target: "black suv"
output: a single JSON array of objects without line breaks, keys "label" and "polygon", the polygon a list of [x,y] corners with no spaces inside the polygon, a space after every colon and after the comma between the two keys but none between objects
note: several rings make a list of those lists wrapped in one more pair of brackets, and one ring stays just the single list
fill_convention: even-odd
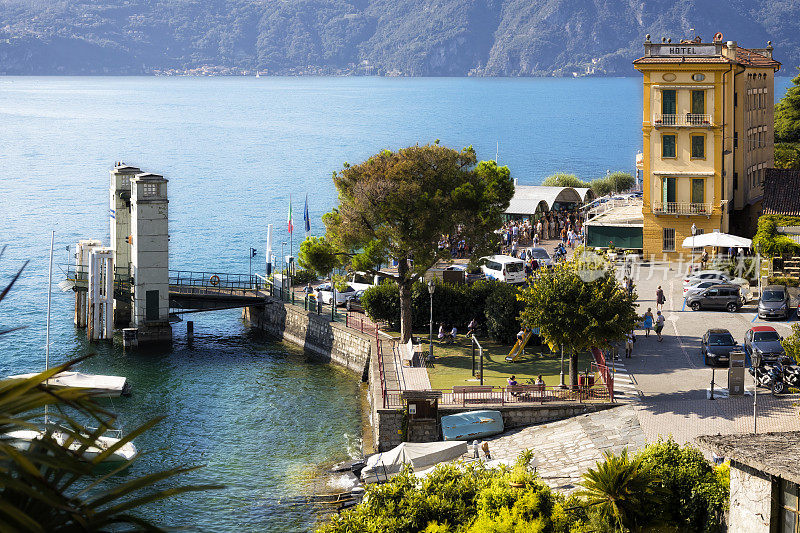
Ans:
[{"label": "black suv", "polygon": [[719,284],[708,288],[701,292],[688,297],[685,302],[692,310],[697,311],[701,309],[725,309],[730,312],[736,312],[741,306],[740,288],[736,285],[730,284]]}]

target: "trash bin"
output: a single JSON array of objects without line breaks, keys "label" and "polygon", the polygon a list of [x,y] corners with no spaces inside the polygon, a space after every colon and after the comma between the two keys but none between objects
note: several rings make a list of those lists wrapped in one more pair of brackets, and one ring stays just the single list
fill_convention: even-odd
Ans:
[{"label": "trash bin", "polygon": [[590,387],[594,385],[595,377],[592,375],[578,375],[578,385],[581,387]]}]

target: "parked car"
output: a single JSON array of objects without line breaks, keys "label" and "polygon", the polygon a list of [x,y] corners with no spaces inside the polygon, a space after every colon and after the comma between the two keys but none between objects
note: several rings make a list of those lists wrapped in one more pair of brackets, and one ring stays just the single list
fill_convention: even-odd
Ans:
[{"label": "parked car", "polygon": [[371,287],[380,284],[389,277],[380,273],[376,274],[371,274],[363,272],[354,272],[348,276],[348,284],[355,290],[365,290]]},{"label": "parked car", "polygon": [[540,267],[552,268],[554,263],[553,259],[551,257],[548,253],[545,248],[541,247],[534,247],[530,249],[533,258],[535,258]]},{"label": "parked car", "polygon": [[782,285],[767,285],[763,290],[758,305],[758,318],[779,318],[788,319],[791,313],[790,306],[790,298],[787,287]]},{"label": "parked car", "polygon": [[693,285],[684,286],[683,290],[683,294],[685,298],[697,294],[710,287],[721,284],[716,280],[705,280],[703,281],[699,281]]},{"label": "parked car", "polygon": [[[326,282],[318,286],[315,290],[316,297],[324,304],[331,304],[333,297],[333,290],[330,282]],[[355,293],[355,289],[348,285],[344,291],[336,290],[336,306],[345,305],[348,298]]]},{"label": "parked car", "polygon": [[762,364],[766,363],[773,364],[785,355],[785,351],[780,342],[782,338],[772,326],[755,326],[747,331],[744,338],[744,348],[746,353],[753,359],[758,355]]},{"label": "parked car", "polygon": [[481,268],[487,279],[501,281],[512,284],[518,284],[525,281],[524,263],[522,260],[506,255],[495,255],[481,258],[480,262],[482,263]]},{"label": "parked car", "polygon": [[728,363],[731,352],[738,348],[738,344],[727,329],[709,329],[704,335],[701,342],[701,354],[704,358],[704,364],[709,365],[710,360],[713,364]]},{"label": "parked car", "polygon": [[684,286],[689,286],[697,283],[701,281],[709,281],[716,280],[721,283],[727,283],[731,281],[731,277],[725,272],[714,270],[703,270],[690,274],[683,279]]},{"label": "parked car", "polygon": [[686,304],[694,311],[698,311],[702,309],[724,309],[730,312],[737,312],[741,306],[741,299],[740,290],[738,286],[730,284],[718,284],[701,291],[686,298]]},{"label": "parked car", "polygon": [[361,298],[366,290],[356,290],[355,293],[348,297],[345,304],[347,311],[363,311],[363,307],[361,302]]}]

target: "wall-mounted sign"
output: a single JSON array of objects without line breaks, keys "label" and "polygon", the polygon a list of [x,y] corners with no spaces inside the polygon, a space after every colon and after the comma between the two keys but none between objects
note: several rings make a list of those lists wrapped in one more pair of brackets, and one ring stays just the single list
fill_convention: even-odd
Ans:
[{"label": "wall-mounted sign", "polygon": [[650,49],[650,56],[701,56],[703,57],[716,56],[716,44],[653,44]]}]

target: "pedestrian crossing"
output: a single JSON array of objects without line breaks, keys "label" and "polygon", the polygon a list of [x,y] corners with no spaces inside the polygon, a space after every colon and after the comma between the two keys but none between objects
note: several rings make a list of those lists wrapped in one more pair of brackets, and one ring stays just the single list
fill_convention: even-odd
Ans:
[{"label": "pedestrian crossing", "polygon": [[628,372],[621,357],[620,359],[614,361],[613,367],[614,373],[614,396],[619,399],[630,398],[634,398],[640,396],[640,391],[633,378]]}]

